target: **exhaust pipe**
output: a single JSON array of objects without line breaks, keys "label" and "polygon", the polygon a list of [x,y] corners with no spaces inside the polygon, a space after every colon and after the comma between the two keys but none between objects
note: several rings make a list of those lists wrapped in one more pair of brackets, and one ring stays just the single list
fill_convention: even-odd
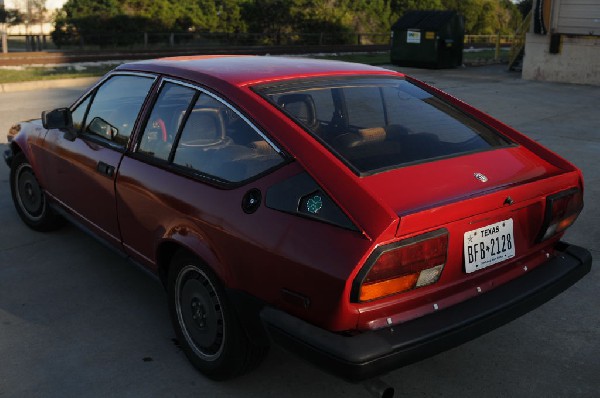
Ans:
[{"label": "exhaust pipe", "polygon": [[371,379],[364,382],[363,381],[363,385],[368,392],[375,398],[393,398],[395,392],[394,388],[389,385],[381,380],[382,379]]}]

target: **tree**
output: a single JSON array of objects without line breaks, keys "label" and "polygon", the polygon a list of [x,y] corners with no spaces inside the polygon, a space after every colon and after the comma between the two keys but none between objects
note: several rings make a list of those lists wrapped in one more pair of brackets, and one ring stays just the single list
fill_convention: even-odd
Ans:
[{"label": "tree", "polygon": [[56,40],[85,38],[87,43],[106,44],[107,37],[117,34],[119,43],[142,32],[216,32],[235,33],[244,32],[261,33],[262,44],[284,44],[284,37],[291,37],[297,42],[312,44],[322,43],[323,33],[327,34],[329,44],[341,44],[355,42],[358,33],[374,33],[387,35],[392,24],[408,10],[456,10],[465,17],[465,26],[467,34],[491,34],[512,32],[520,18],[518,8],[509,0],[68,0],[57,16],[53,36]]},{"label": "tree", "polygon": [[399,18],[407,11],[416,10],[441,10],[446,9],[442,2],[444,0],[391,0],[390,5],[392,24]]},{"label": "tree", "polygon": [[392,19],[392,11],[390,2],[386,0],[373,0],[369,2],[352,2],[354,5],[352,10],[354,15],[353,22],[353,27],[356,32],[362,32],[380,34],[389,34],[391,29]]},{"label": "tree", "polygon": [[41,23],[46,21],[46,14],[47,10],[46,5],[46,0],[30,0],[26,2],[26,8],[27,18],[30,23]]},{"label": "tree", "polygon": [[509,0],[441,0],[445,9],[458,11],[465,19],[465,32],[468,34],[496,34],[499,32],[505,34],[513,33],[520,19],[516,6]]},{"label": "tree", "polygon": [[518,9],[522,15],[523,18],[527,16],[531,10],[533,6],[533,0],[521,0],[516,5]]},{"label": "tree", "polygon": [[250,32],[263,33],[265,38],[264,44],[281,44],[281,37],[282,33],[289,33],[293,30],[294,24],[294,19],[292,15],[292,7],[298,1],[286,0],[253,0],[243,3],[242,14],[243,18],[247,21]]},{"label": "tree", "polygon": [[23,23],[24,19],[23,15],[19,10],[15,9],[6,9],[4,5],[0,5],[0,24],[6,24],[10,26],[13,25],[17,25]]}]

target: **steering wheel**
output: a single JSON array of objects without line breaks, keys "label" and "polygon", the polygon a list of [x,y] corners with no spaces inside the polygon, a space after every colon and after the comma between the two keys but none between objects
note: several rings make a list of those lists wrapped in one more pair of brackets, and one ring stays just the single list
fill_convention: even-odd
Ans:
[{"label": "steering wheel", "polygon": [[158,118],[153,122],[153,126],[156,126],[161,129],[160,130],[162,135],[162,140],[163,142],[167,142],[168,135],[167,132],[165,124],[162,118]]}]

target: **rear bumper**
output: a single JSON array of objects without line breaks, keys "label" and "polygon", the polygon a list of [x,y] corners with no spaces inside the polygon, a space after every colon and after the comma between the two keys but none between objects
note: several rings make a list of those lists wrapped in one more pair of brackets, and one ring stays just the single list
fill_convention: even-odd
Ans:
[{"label": "rear bumper", "polygon": [[543,265],[517,279],[479,296],[454,306],[399,325],[351,336],[340,335],[319,328],[279,310],[267,307],[260,312],[261,318],[272,339],[292,351],[330,372],[351,381],[361,381],[418,361],[464,343],[501,326],[545,303],[575,283],[590,271],[592,260],[590,252],[580,247],[561,243],[561,254],[549,260]]}]

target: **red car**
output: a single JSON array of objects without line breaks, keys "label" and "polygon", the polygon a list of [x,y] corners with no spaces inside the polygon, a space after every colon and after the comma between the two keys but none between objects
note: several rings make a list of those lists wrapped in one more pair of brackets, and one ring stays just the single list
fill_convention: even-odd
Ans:
[{"label": "red car", "polygon": [[11,169],[10,183],[17,212],[26,224],[37,230],[51,230],[70,220],[157,274],[167,290],[171,317],[178,340],[192,363],[209,378],[226,379],[243,373],[261,362],[272,339],[349,381],[364,380],[463,343],[528,312],[568,288],[591,270],[591,256],[587,250],[561,241],[564,231],[575,221],[583,206],[583,174],[572,164],[509,127],[449,95],[403,74],[366,65],[292,58],[215,56],[171,58],[123,64],[103,78],[70,107],[43,113],[42,119],[20,123],[9,132],[10,149],[4,156]]}]

